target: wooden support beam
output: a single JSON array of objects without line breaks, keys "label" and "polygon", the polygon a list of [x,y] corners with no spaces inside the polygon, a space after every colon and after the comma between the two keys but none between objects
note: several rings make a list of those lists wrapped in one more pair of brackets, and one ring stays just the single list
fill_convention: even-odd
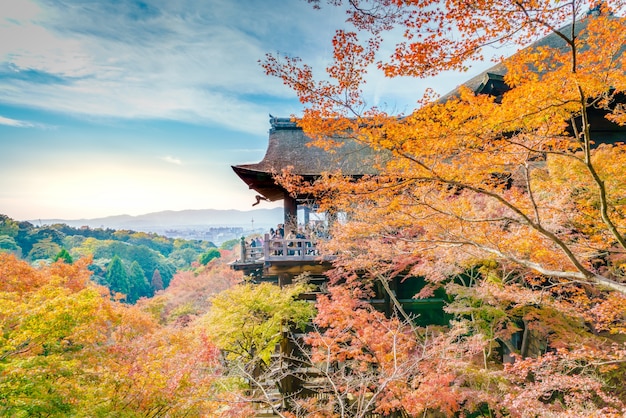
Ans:
[{"label": "wooden support beam", "polygon": [[278,274],[278,283],[281,288],[286,285],[292,284],[293,280],[293,275],[289,273],[285,272]]},{"label": "wooden support beam", "polygon": [[287,192],[285,192],[284,201],[284,214],[285,234],[287,234],[287,231],[297,228],[297,200],[293,197]]}]

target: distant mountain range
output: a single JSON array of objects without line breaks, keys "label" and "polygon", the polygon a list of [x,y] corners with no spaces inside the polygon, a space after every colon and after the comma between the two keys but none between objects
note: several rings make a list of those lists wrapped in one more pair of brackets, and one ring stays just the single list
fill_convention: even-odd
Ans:
[{"label": "distant mountain range", "polygon": [[60,219],[40,219],[28,221],[36,225],[48,225],[60,223],[75,227],[87,226],[94,228],[130,229],[140,231],[152,231],[157,232],[166,228],[219,227],[269,228],[283,222],[283,208],[278,207],[271,209],[257,209],[248,211],[207,209],[174,211],[163,211],[134,216],[128,215],[119,215],[100,218],[68,220]]}]

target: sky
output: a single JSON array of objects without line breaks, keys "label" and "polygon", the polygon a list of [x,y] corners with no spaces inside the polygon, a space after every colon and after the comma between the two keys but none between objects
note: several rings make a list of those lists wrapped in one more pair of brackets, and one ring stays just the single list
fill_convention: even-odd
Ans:
[{"label": "sky", "polygon": [[[332,56],[331,40],[336,29],[345,25],[343,11],[327,6],[317,11],[301,0],[0,0],[0,137],[0,213],[17,220],[93,218],[123,214],[137,215],[167,210],[204,209],[252,209],[255,194],[232,172],[231,165],[259,162],[263,157],[268,142],[269,114],[286,118],[303,110],[294,93],[279,80],[265,75],[258,62],[269,52],[301,57],[320,74]],[[368,75],[367,91],[368,103],[404,112],[413,108],[428,86],[443,94],[484,68],[478,68],[460,78],[449,74],[431,80],[389,79],[379,74]],[[254,208],[277,206],[266,202]]]}]

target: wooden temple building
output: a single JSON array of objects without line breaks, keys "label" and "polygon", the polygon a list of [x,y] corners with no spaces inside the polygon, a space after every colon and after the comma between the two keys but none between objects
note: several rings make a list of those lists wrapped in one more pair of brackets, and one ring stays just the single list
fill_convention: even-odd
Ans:
[{"label": "wooden temple building", "polygon": [[[281,173],[283,169],[290,168],[293,173],[302,176],[305,181],[313,181],[326,171],[340,170],[344,174],[357,177],[367,174],[375,174],[374,170],[362,163],[375,156],[369,148],[350,141],[338,153],[329,153],[318,147],[307,146],[311,139],[289,118],[270,117],[269,146],[263,159],[260,163],[231,166],[235,172],[248,187],[258,193],[257,198],[272,202],[283,200],[285,237],[291,228],[297,230],[298,224],[310,226],[311,222],[310,213],[316,212],[317,206],[311,196],[303,195],[293,196],[274,180],[274,175]],[[316,243],[320,236],[314,239],[272,240],[266,235],[263,248],[242,245],[242,253],[240,259],[232,264],[233,268],[266,280],[276,279],[280,284],[289,283],[296,275],[307,272],[314,276],[321,275],[330,268],[331,257],[324,258],[318,253]],[[294,251],[293,246],[302,249]]]},{"label": "wooden temple building", "polygon": [[[341,148],[331,152],[309,145],[310,140],[291,118],[278,118],[270,115],[270,124],[268,148],[263,159],[257,163],[232,166],[233,170],[248,187],[258,193],[256,198],[273,202],[283,200],[285,229],[296,227],[298,223],[308,225],[310,221],[309,214],[316,211],[316,202],[310,196],[302,195],[292,196],[274,180],[274,175],[289,167],[292,173],[302,176],[304,180],[313,181],[324,172],[340,171],[344,175],[358,178],[364,175],[376,174],[375,163],[384,156],[357,142],[344,140]],[[232,264],[233,268],[263,280],[272,280],[282,285],[290,282],[297,275],[307,272],[316,279],[323,280],[324,274],[331,266],[332,257],[318,254],[314,240],[299,240],[272,242],[267,236],[262,247],[251,247],[243,245],[240,259]],[[498,103],[503,94],[511,88],[505,84],[506,66],[500,63],[461,84],[478,95],[485,94],[493,96]],[[605,119],[606,110],[590,107],[588,111],[592,133],[596,144],[622,142],[626,139],[626,127],[617,125]],[[558,34],[552,33],[526,48],[530,49],[547,47],[558,50],[570,48]],[[411,298],[422,285],[416,285],[404,290],[399,284],[392,287],[407,304],[408,311],[413,311]],[[431,309],[440,309],[443,301],[440,297],[432,301],[423,300],[425,309],[414,307],[426,321],[435,320],[429,313]],[[439,99],[445,101],[459,95],[460,85]],[[592,10],[587,17],[575,23],[579,32],[593,16]],[[571,33],[571,25],[560,29],[564,33]],[[622,94],[616,98],[621,103],[626,103],[626,98]],[[304,248],[300,251],[289,251],[292,245]],[[625,52],[622,45],[621,53]]]},{"label": "wooden temple building", "polygon": [[[271,117],[268,147],[263,160],[259,163],[232,166],[235,173],[265,201],[283,201],[285,230],[297,228],[298,224],[307,226],[312,230],[320,229],[312,225],[311,215],[316,212],[317,206],[311,196],[303,195],[291,196],[274,178],[274,173],[280,173],[284,168],[291,167],[292,172],[301,176],[308,181],[313,181],[323,173],[340,170],[342,174],[357,178],[366,175],[376,174],[374,162],[382,155],[356,142],[346,140],[341,148],[331,153],[320,148],[307,145],[311,140],[294,121],[288,118]],[[295,277],[303,273],[308,273],[311,282],[319,284],[326,280],[324,273],[332,267],[332,255],[319,254],[316,243],[325,237],[321,234],[309,238],[285,239],[273,239],[266,233],[262,247],[254,247],[242,241],[240,258],[231,264],[232,269],[242,271],[260,281],[272,281],[281,286],[292,282]],[[443,307],[444,301],[442,293],[430,299],[412,299],[425,283],[418,279],[409,281],[391,283],[391,287],[408,312],[415,314],[425,324],[444,322]],[[381,288],[378,296],[368,301],[378,309],[390,313],[392,309],[392,302]],[[325,218],[320,230],[327,230],[332,219]]]},{"label": "wooden temple building", "polygon": [[[283,201],[285,228],[296,227],[299,223],[307,225],[312,221],[311,215],[316,212],[316,202],[308,195],[292,196],[274,179],[274,175],[291,166],[292,173],[302,176],[306,180],[313,181],[323,173],[340,170],[343,174],[357,178],[366,175],[376,174],[373,162],[381,157],[368,148],[355,142],[347,141],[342,148],[331,153],[317,147],[308,146],[310,140],[292,119],[271,116],[268,147],[264,157],[259,163],[236,165],[232,166],[233,170],[246,185],[257,193],[257,200]],[[317,252],[317,239],[272,239],[266,234],[262,247],[253,247],[242,241],[240,258],[231,264],[232,269],[241,271],[259,281],[272,281],[282,286],[291,283],[294,278],[303,273],[308,273],[313,283],[322,283],[325,279],[324,273],[332,267],[333,255],[324,255]],[[425,284],[419,277],[408,280],[390,283],[390,287],[407,313],[415,315],[419,325],[434,324],[446,324],[448,320],[442,309],[446,300],[446,294],[439,293],[430,299],[412,299]],[[503,80],[507,70],[503,64],[498,64],[462,84],[475,93],[494,96],[497,103],[509,88]],[[624,142],[626,138],[626,127],[613,124],[604,118],[605,110],[590,108],[589,113],[592,132],[596,141],[607,143]],[[555,48],[566,48],[565,42],[557,34],[550,34],[529,47],[549,46]],[[378,309],[390,313],[392,309],[391,302],[381,290],[379,298],[368,301]],[[458,87],[440,99],[444,101],[459,94]],[[617,98],[620,103],[626,103],[623,95]],[[293,391],[293,385],[289,383],[289,389]]]}]

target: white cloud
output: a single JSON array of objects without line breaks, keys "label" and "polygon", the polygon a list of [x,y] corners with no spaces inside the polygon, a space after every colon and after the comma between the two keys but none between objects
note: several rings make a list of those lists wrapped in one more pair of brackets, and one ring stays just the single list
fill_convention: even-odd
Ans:
[{"label": "white cloud", "polygon": [[85,3],[71,0],[49,0],[39,3],[23,0],[24,9],[3,10],[0,25],[0,37],[16,41],[0,44],[0,89],[7,91],[0,100],[9,104],[47,109],[75,114],[112,117],[169,119],[202,124],[219,124],[229,128],[247,132],[262,132],[267,127],[267,113],[291,115],[299,107],[295,95],[277,79],[265,75],[258,62],[269,51],[281,50],[306,55],[325,48],[317,43],[320,38],[320,21],[326,19],[327,38],[321,42],[328,46],[334,19],[315,11],[307,4],[285,0],[276,0],[271,2],[216,0],[209,2],[153,0],[144,5],[130,1],[111,3],[106,1]]},{"label": "white cloud", "polygon": [[33,127],[36,125],[35,124],[28,122],[9,118],[1,116],[0,117],[0,125],[3,125],[22,128],[23,127]]},{"label": "white cloud", "polygon": [[35,18],[40,14],[41,10],[37,3],[30,1],[13,1],[4,3],[2,8],[0,8],[0,27],[5,21],[10,22],[17,23]]},{"label": "white cloud", "polygon": [[161,159],[166,162],[177,165],[182,165],[183,163],[181,159],[174,157],[167,155],[169,156],[162,157]]},{"label": "white cloud", "polygon": [[[9,104],[87,116],[123,118],[164,119],[200,124],[220,125],[230,129],[257,134],[267,130],[267,113],[285,116],[298,112],[301,107],[294,94],[277,79],[265,75],[258,62],[268,52],[277,52],[300,56],[315,67],[316,75],[325,76],[323,68],[332,55],[331,40],[336,28],[343,25],[345,17],[341,9],[328,6],[319,11],[304,2],[289,0],[240,0],[215,0],[198,2],[193,0],[151,0],[139,3],[132,0],[87,2],[76,0],[21,0],[0,11],[0,38],[12,41],[0,43],[0,101]],[[390,80],[379,72],[368,75],[367,94],[368,105],[384,105],[388,111],[409,112],[427,87],[434,87],[443,94],[455,87],[449,81],[435,85],[433,80],[398,79]]]}]

